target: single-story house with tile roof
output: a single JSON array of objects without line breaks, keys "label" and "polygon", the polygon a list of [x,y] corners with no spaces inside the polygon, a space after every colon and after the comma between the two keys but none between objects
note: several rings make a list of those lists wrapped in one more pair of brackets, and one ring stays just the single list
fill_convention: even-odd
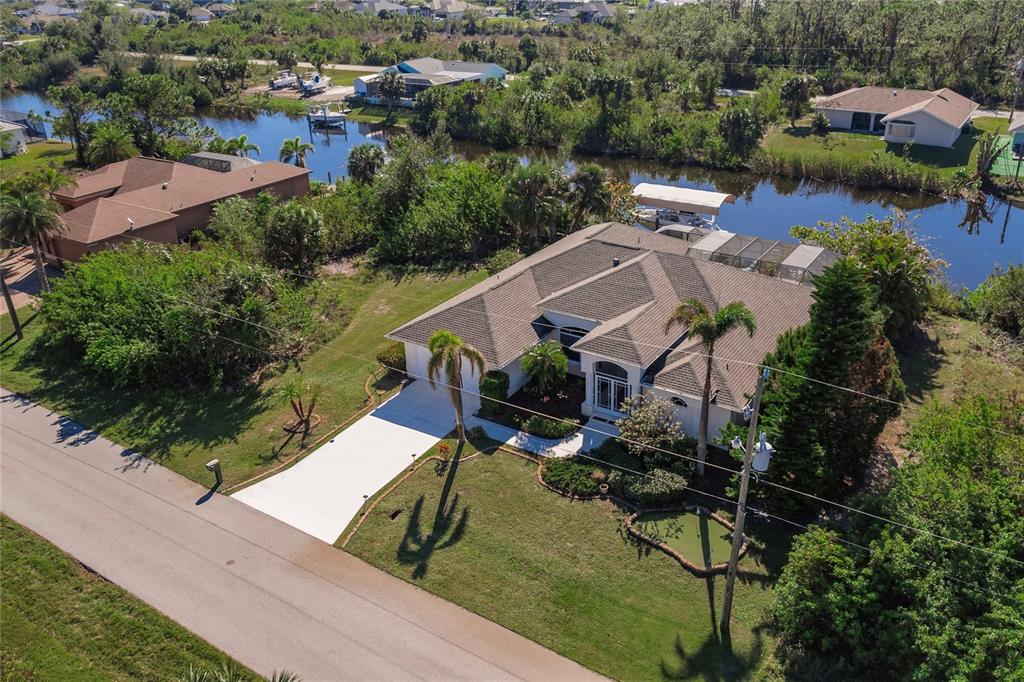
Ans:
[{"label": "single-story house with tile roof", "polygon": [[969,130],[972,114],[980,105],[947,88],[930,91],[869,86],[849,89],[816,103],[813,108],[827,116],[831,128],[880,133],[887,142],[900,143],[912,142],[929,146],[952,147],[963,131]]},{"label": "single-story house with tile roof", "polygon": [[188,12],[190,20],[195,23],[204,24],[209,23],[215,16],[209,11],[205,9],[197,7],[193,7]]},{"label": "single-story house with tile roof", "polygon": [[[688,255],[689,242],[620,223],[604,223],[576,232],[524,259],[389,333],[387,337],[404,343],[408,373],[415,378],[427,376],[428,339],[437,329],[449,329],[481,351],[487,370],[501,370],[510,376],[510,395],[524,386],[527,380],[519,365],[522,354],[540,341],[557,339],[570,359],[570,372],[586,379],[586,399],[581,408],[584,415],[611,421],[622,417],[621,403],[632,395],[649,392],[671,400],[685,432],[694,436],[697,432],[706,361],[701,340],[689,336],[683,324],[664,325],[681,300],[695,296],[713,310],[735,300],[743,301],[757,317],[757,330],[752,338],[737,328],[718,341],[712,371],[712,398],[708,432],[715,435],[727,423],[741,421],[748,394],[753,393],[758,373],[755,365],[773,348],[780,333],[808,322],[812,288]],[[466,368],[463,375],[465,408],[471,413],[479,409],[479,378]]]},{"label": "single-story house with tile roof", "polygon": [[371,103],[383,103],[378,93],[377,81],[383,73],[395,72],[400,75],[405,86],[405,92],[400,104],[411,107],[417,93],[428,88],[438,85],[456,85],[466,82],[504,81],[508,71],[495,63],[471,62],[452,60],[442,60],[430,57],[408,60],[387,68],[378,73],[357,77],[354,82],[354,91],[357,96],[365,97]]},{"label": "single-story house with tile roof", "polygon": [[282,198],[303,195],[309,190],[308,169],[272,161],[264,162],[242,159],[240,164],[218,163],[206,153],[189,156],[184,163],[140,156],[108,165],[79,177],[76,185],[60,189],[55,194],[56,200],[67,209],[62,217],[66,226],[65,232],[52,238],[47,250],[57,257],[58,262],[78,260],[84,254],[101,250],[134,238],[163,243],[177,243],[207,225],[214,203],[232,196],[251,198],[264,190]]}]

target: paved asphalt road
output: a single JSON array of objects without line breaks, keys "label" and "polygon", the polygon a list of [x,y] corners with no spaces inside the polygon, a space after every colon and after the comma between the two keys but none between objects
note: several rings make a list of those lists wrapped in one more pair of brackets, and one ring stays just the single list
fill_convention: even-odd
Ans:
[{"label": "paved asphalt road", "polygon": [[103,576],[131,592],[262,675],[283,667],[301,675],[306,682],[342,679],[524,679],[579,680],[599,679],[594,673],[495,624],[384,573],[351,556],[223,495],[205,496],[206,489],[146,459],[139,458],[54,413],[0,389],[0,507],[6,515],[37,532]]}]

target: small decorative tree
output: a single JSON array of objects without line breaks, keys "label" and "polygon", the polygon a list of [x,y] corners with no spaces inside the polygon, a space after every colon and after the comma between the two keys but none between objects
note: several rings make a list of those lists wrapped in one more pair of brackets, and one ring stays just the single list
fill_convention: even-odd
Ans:
[{"label": "small decorative tree", "polygon": [[628,416],[616,421],[616,425],[620,430],[620,437],[625,444],[629,453],[638,458],[646,469],[679,463],[679,458],[657,450],[669,450],[685,438],[680,424],[675,417],[675,409],[672,403],[651,393],[633,395],[625,401],[624,406]]},{"label": "small decorative tree", "polygon": [[279,388],[281,396],[288,400],[297,419],[297,423],[288,428],[294,432],[302,432],[302,441],[304,442],[311,428],[314,410],[320,396],[321,388],[319,384],[304,382],[302,378],[297,376]]},{"label": "small decorative tree", "polygon": [[546,394],[552,389],[564,381],[568,371],[568,360],[559,343],[553,340],[549,340],[537,344],[524,353],[521,359],[521,368],[528,377],[533,388],[538,394]]}]

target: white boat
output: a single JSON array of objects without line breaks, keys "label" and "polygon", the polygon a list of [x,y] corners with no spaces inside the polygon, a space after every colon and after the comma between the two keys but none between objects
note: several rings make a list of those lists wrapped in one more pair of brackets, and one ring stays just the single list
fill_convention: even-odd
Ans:
[{"label": "white boat", "polygon": [[300,89],[303,95],[307,96],[319,93],[327,90],[331,85],[331,78],[328,76],[324,76],[318,72],[314,72],[308,79],[300,79]]},{"label": "white boat", "polygon": [[289,70],[280,70],[274,77],[269,80],[269,86],[271,90],[275,90],[296,87],[299,83],[299,77]]},{"label": "white boat", "polygon": [[672,231],[673,236],[680,236],[676,233],[703,234],[720,229],[715,222],[723,203],[735,203],[735,195],[649,183],[641,183],[634,188],[633,193],[639,207],[638,223],[657,231]]},{"label": "white boat", "polygon": [[307,110],[307,119],[310,124],[317,127],[337,128],[345,126],[347,115],[351,110],[343,108],[339,105],[335,103],[324,103],[318,106],[310,107]]}]

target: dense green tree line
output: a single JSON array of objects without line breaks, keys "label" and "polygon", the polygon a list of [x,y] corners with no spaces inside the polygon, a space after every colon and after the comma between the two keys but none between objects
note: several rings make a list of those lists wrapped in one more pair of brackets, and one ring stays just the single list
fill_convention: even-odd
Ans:
[{"label": "dense green tree line", "polygon": [[980,400],[957,406],[935,404],[927,408],[912,428],[906,445],[918,456],[893,472],[892,482],[883,496],[860,501],[874,513],[924,530],[917,532],[857,516],[843,529],[816,528],[797,539],[776,589],[775,619],[784,642],[783,657],[792,675],[812,679],[1015,680],[1024,676],[1024,484],[1024,467],[1019,456],[1024,412],[1018,396],[1001,400]]}]

